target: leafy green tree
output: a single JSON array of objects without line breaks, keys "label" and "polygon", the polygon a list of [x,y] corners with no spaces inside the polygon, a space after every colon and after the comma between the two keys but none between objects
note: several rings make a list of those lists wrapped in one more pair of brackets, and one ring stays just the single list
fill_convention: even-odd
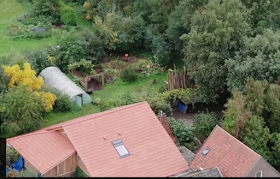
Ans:
[{"label": "leafy green tree", "polygon": [[195,12],[195,11],[204,9],[204,5],[208,3],[208,0],[184,0],[179,2],[179,4],[175,6],[174,11],[172,11],[168,17],[168,27],[166,30],[166,34],[168,38],[174,45],[175,50],[177,50],[180,54],[181,52],[183,47],[183,43],[181,39],[180,38],[183,34],[187,34],[190,32],[191,28],[191,20]]},{"label": "leafy green tree", "polygon": [[274,161],[276,162],[273,162],[279,164],[280,162],[280,133],[278,132],[279,133],[274,133],[272,134],[272,138],[271,142],[275,145],[271,148],[273,149]]},{"label": "leafy green tree", "polygon": [[136,49],[143,48],[144,46],[144,41],[146,33],[146,29],[145,26],[146,26],[145,22],[142,18],[141,16],[137,16],[133,17],[121,17],[121,18],[119,25],[118,30],[120,32],[118,35],[119,41],[117,44],[117,51],[125,52],[130,51],[135,51]]},{"label": "leafy green tree", "polygon": [[264,114],[265,106],[266,106],[265,101],[267,89],[269,88],[269,83],[266,81],[256,81],[252,79],[249,79],[245,87],[245,91],[244,92],[246,96],[246,108],[251,111],[256,115],[262,116]]},{"label": "leafy green tree", "polygon": [[70,32],[71,33],[65,36],[64,36],[60,39],[59,40],[58,44],[60,44],[56,47],[48,49],[48,53],[50,57],[56,66],[60,68],[63,72],[68,72],[68,64],[72,64],[71,63],[80,61],[82,59],[88,59],[90,58],[86,52],[86,50],[84,47],[86,43],[84,39],[80,37],[80,33]]},{"label": "leafy green tree", "polygon": [[236,91],[236,92],[233,93],[233,99],[230,99],[226,105],[224,106],[228,109],[224,112],[224,118],[221,123],[222,128],[223,128],[230,133],[230,134],[239,139],[240,137],[240,131],[242,131],[244,127],[252,115],[250,111],[246,110],[245,106],[246,104],[246,98],[241,93]]},{"label": "leafy green tree", "polygon": [[47,67],[54,65],[54,63],[50,60],[49,55],[47,49],[41,49],[43,50],[32,51],[28,52],[26,56],[28,56],[27,57],[31,63],[31,64],[34,69],[38,74]]},{"label": "leafy green tree", "polygon": [[109,51],[113,51],[116,50],[117,46],[116,46],[119,41],[119,39],[118,37],[120,32],[118,30],[117,32],[118,28],[121,18],[121,14],[120,16],[119,14],[110,12],[111,13],[107,13],[103,21],[101,17],[97,16],[94,19],[94,24],[95,34],[103,40],[104,40],[106,45],[106,49]]},{"label": "leafy green tree", "polygon": [[212,131],[218,123],[219,122],[219,118],[214,114],[216,113],[202,113],[204,112],[197,114],[195,118],[194,126],[195,130],[196,131],[202,134],[207,137],[209,136]]},{"label": "leafy green tree", "polygon": [[15,86],[9,89],[9,91],[3,95],[3,101],[2,105],[4,108],[2,123],[1,128],[2,132],[10,137],[13,136],[25,133],[30,132],[39,128],[43,120],[43,116],[46,112],[45,108],[45,104],[43,100],[34,94],[30,89],[23,85]]},{"label": "leafy green tree", "polygon": [[256,80],[266,80],[271,83],[276,82],[280,74],[280,60],[279,62],[280,54],[280,32],[274,32],[268,28],[263,35],[258,35],[255,37],[247,38],[244,42],[244,47],[239,50],[234,57],[226,61],[226,65],[228,70],[227,84],[230,91],[237,90],[242,91],[248,79],[252,78]]},{"label": "leafy green tree", "polygon": [[105,55],[106,55],[105,46],[105,42],[100,37],[96,36],[94,32],[93,32],[89,29],[85,29],[82,33],[80,38],[83,38],[85,42],[84,45],[84,49],[86,53],[90,56],[92,61],[95,62],[100,62]]},{"label": "leafy green tree", "polygon": [[271,132],[276,132],[280,133],[280,93],[280,86],[275,84],[270,84],[266,92],[265,101],[266,106],[265,107],[265,111],[264,118],[267,119],[267,125],[268,125]]},{"label": "leafy green tree", "polygon": [[254,32],[256,33],[260,33],[263,29],[268,28],[278,29],[280,27],[278,21],[279,23],[280,17],[279,15],[280,11],[280,1],[276,0],[268,0],[270,1],[264,0],[241,0],[244,4],[250,11],[251,16],[250,20],[253,27]]},{"label": "leafy green tree", "polygon": [[61,21],[66,25],[71,25],[75,26],[76,24],[76,17],[75,12],[73,8],[67,5],[61,1],[60,0],[60,5],[59,12],[60,10]]},{"label": "leafy green tree", "polygon": [[59,24],[61,23],[60,19],[59,6],[59,1],[57,0],[36,0],[35,2],[34,0],[33,10],[31,14],[34,16],[38,16],[42,15],[46,17],[45,18],[49,19],[50,22],[54,24]]},{"label": "leafy green tree", "polygon": [[255,81],[251,79],[247,82],[244,91],[242,95],[241,92],[233,92],[233,99],[229,100],[226,106],[227,108],[225,112],[224,119],[222,122],[222,127],[227,131],[243,142],[264,157],[270,164],[275,165],[280,164],[279,149],[279,139],[276,137],[279,137],[279,119],[280,91],[280,86],[276,84],[270,84],[266,81]]},{"label": "leafy green tree", "polygon": [[4,70],[1,66],[0,64],[0,94],[3,93],[5,93],[8,89],[8,85],[10,80],[8,76],[4,73]]},{"label": "leafy green tree", "polygon": [[175,6],[179,4],[179,0],[135,0],[133,4],[133,9],[134,15],[139,15],[149,24],[153,24],[154,26],[154,32],[164,33],[168,26],[168,17],[171,12],[174,11]]},{"label": "leafy green tree", "polygon": [[218,97],[218,93],[226,89],[226,85],[227,69],[225,65],[225,60],[233,56],[237,50],[243,46],[243,39],[250,31],[250,26],[247,22],[248,15],[247,10],[239,0],[211,0],[202,11],[197,10],[193,16],[191,23],[191,29],[189,33],[181,36],[181,38],[184,42],[184,46],[185,62],[191,79],[194,79],[196,85],[205,102],[213,101]]},{"label": "leafy green tree", "polygon": [[263,118],[258,116],[254,115],[248,122],[245,127],[241,134],[242,138],[242,140],[245,144],[258,153],[267,160],[270,164],[275,164],[275,162],[272,151],[269,147],[270,142],[272,137],[270,133],[269,128],[265,126],[265,122]]}]

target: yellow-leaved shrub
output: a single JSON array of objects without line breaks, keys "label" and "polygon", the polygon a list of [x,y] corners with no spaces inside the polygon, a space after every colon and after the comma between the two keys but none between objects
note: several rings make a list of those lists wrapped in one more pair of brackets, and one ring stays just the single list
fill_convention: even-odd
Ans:
[{"label": "yellow-leaved shrub", "polygon": [[30,64],[25,62],[23,70],[22,68],[21,70],[19,65],[8,66],[4,66],[4,71],[10,78],[9,87],[11,87],[15,85],[19,85],[21,84],[26,85],[33,90],[37,90],[41,89],[41,88],[44,83],[44,81],[42,77],[38,77],[36,76],[36,72],[33,70],[32,69]]},{"label": "yellow-leaved shrub", "polygon": [[57,98],[55,95],[49,92],[41,92],[35,91],[34,94],[39,97],[43,100],[46,106],[46,111],[51,111],[53,108],[53,106]]},{"label": "yellow-leaved shrub", "polygon": [[4,73],[8,76],[10,77],[9,87],[11,87],[15,85],[25,85],[34,92],[34,94],[42,99],[45,103],[46,107],[46,111],[51,111],[53,108],[53,106],[57,97],[53,94],[49,92],[45,92],[39,91],[42,87],[44,83],[44,82],[43,78],[39,76],[39,77],[36,76],[36,72],[32,69],[30,64],[29,63],[25,63],[23,69],[21,69],[19,65],[8,66],[4,66]]}]

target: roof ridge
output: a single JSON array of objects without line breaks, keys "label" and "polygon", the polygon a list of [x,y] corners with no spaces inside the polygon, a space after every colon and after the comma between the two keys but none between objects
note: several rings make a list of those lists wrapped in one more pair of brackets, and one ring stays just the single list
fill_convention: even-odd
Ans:
[{"label": "roof ridge", "polygon": [[[94,117],[85,119],[80,121],[74,122],[70,124],[63,125],[59,125],[61,123],[56,124],[54,124],[59,126],[48,129],[44,129],[48,131],[53,131],[51,130],[59,127],[63,127],[63,128],[68,126],[84,122],[90,120],[98,118],[102,116],[103,116],[117,112],[127,109],[137,106],[141,105],[142,104],[147,104],[147,101],[143,101],[143,102],[136,103],[128,105],[118,107],[113,109],[105,111],[99,113],[99,114],[101,115],[99,115]],[[88,115],[89,117],[95,114],[92,114]],[[73,120],[77,120],[78,118],[76,119],[71,119]],[[94,113],[97,115],[98,113]],[[117,109],[120,108],[122,109]],[[100,113],[102,113],[104,114],[101,114]],[[122,107],[124,108],[121,108]]]},{"label": "roof ridge", "polygon": [[7,142],[18,139],[19,138],[27,137],[33,135],[39,135],[47,133],[57,132],[56,131],[52,131],[44,130],[40,131],[42,130],[37,130],[39,131],[36,131],[29,133],[17,136],[10,138],[9,138],[6,140]]},{"label": "roof ridge", "polygon": [[243,145],[248,149],[259,156],[262,156],[256,152],[245,144],[236,138],[226,131],[221,127],[217,125],[218,127],[218,128],[222,129],[223,133],[224,132],[232,138],[239,142],[242,146]]}]

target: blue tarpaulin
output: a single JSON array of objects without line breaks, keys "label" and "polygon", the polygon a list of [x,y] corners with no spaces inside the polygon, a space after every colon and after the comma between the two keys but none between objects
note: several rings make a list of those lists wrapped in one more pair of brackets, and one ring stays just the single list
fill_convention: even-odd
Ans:
[{"label": "blue tarpaulin", "polygon": [[6,168],[6,172],[7,174],[10,170]]},{"label": "blue tarpaulin", "polygon": [[22,170],[24,166],[23,163],[23,159],[21,156],[18,161],[14,163],[12,163],[12,167],[17,170],[20,171]]},{"label": "blue tarpaulin", "polygon": [[188,112],[187,111],[187,107],[188,106],[184,105],[181,101],[178,105],[179,110],[183,112],[184,113]]}]

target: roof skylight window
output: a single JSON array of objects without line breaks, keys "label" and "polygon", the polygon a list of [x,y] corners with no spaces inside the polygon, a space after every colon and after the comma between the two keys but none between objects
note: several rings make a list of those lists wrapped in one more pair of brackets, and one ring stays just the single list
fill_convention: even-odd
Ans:
[{"label": "roof skylight window", "polygon": [[208,147],[201,153],[205,156],[210,152],[210,148]]},{"label": "roof skylight window", "polygon": [[115,140],[117,141],[113,141],[112,143],[117,151],[121,157],[124,157],[130,155],[129,151],[127,149],[124,144],[122,140]]}]

